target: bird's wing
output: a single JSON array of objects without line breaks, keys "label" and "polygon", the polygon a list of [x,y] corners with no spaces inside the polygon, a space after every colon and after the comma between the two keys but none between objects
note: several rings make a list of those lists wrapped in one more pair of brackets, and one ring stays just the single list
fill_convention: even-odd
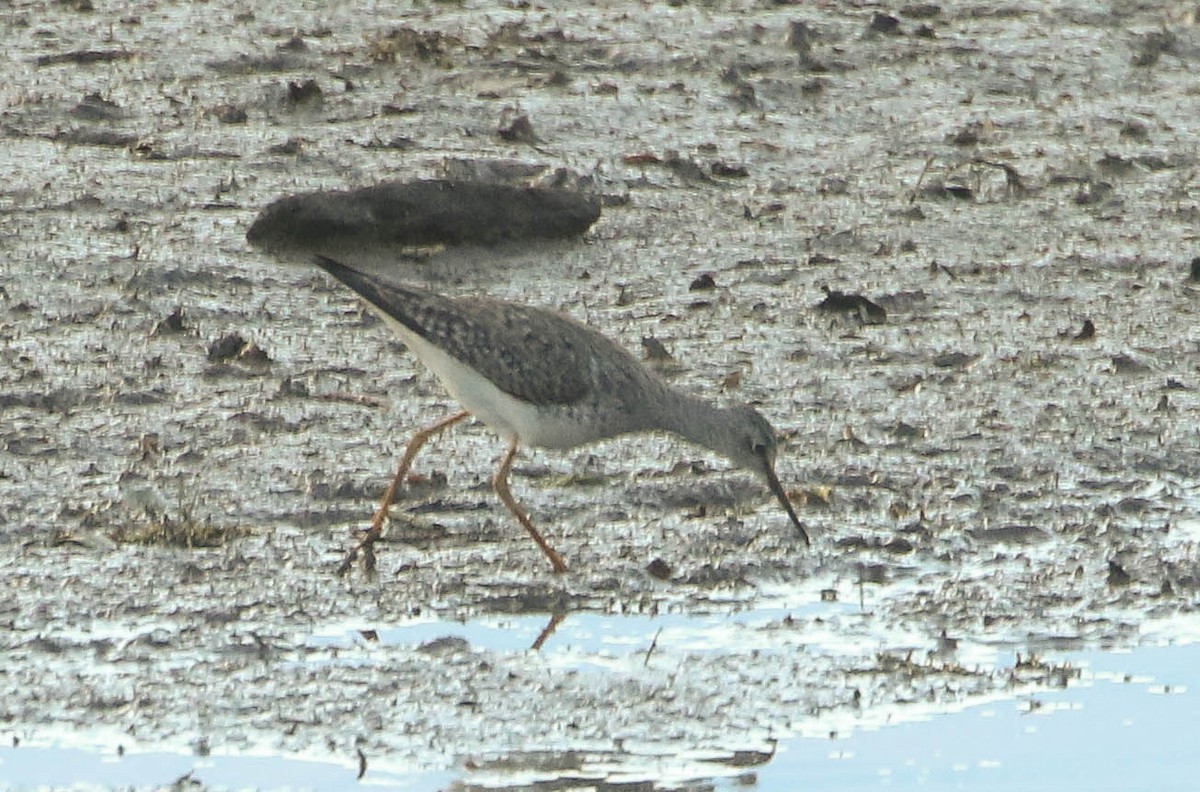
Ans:
[{"label": "bird's wing", "polygon": [[533,403],[567,405],[586,399],[594,388],[594,353],[597,342],[609,342],[568,317],[546,310],[484,298],[451,298],[394,284],[321,256],[316,263],[368,303],[461,362],[473,368],[507,394]]}]

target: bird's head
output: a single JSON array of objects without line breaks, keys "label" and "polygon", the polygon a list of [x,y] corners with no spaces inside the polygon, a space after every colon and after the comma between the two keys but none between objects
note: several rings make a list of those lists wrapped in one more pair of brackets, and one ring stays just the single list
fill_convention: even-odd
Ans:
[{"label": "bird's head", "polygon": [[809,538],[775,473],[774,465],[779,445],[778,435],[769,422],[755,409],[747,405],[728,408],[730,420],[723,422],[726,429],[716,440],[719,452],[737,466],[752,470],[765,480],[769,488],[786,511],[793,524],[806,543],[810,544]]}]

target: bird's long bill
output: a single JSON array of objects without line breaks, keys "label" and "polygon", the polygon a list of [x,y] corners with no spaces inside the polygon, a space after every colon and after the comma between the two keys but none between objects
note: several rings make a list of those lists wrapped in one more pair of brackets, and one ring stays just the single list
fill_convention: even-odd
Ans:
[{"label": "bird's long bill", "polygon": [[810,539],[803,525],[799,519],[782,486],[774,470],[772,461],[764,454],[762,459],[764,471],[769,488],[783,506],[807,546],[811,545]]}]

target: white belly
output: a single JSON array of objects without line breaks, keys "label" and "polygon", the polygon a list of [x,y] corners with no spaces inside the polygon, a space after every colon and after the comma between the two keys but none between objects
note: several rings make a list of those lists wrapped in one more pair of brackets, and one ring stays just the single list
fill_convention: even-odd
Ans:
[{"label": "white belly", "polygon": [[507,440],[517,439],[525,445],[553,448],[569,448],[597,439],[578,423],[567,416],[564,409],[541,409],[503,392],[479,372],[457,360],[387,315],[380,312],[389,326],[415,355],[436,375],[450,394],[468,411]]}]

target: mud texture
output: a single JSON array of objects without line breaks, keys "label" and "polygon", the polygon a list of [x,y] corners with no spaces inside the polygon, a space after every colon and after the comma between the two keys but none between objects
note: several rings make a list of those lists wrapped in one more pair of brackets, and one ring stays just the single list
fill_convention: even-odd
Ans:
[{"label": "mud texture", "polygon": [[[1058,677],[1028,660],[1030,651],[1136,643],[1142,623],[1196,609],[1200,416],[1197,141],[1199,36],[1188,4],[991,2],[901,5],[732,3],[601,5],[214,3],[130,3],[119,12],[84,2],[16,5],[0,13],[5,50],[0,106],[0,724],[14,735],[93,734],[99,745],[293,752],[460,772],[467,787],[479,768],[604,784],[648,756],[718,754],[734,766],[769,760],[771,745],[828,712],[865,713],[918,701],[960,701]],[[414,264],[413,279],[451,293],[483,293],[560,309],[653,358],[676,385],[713,398],[754,402],[790,440],[777,465],[815,542],[806,550],[759,482],[667,437],[631,437],[566,454],[524,453],[513,490],[573,568],[557,577],[487,486],[504,445],[478,424],[459,427],[424,450],[381,553],[378,579],[332,574],[357,529],[364,527],[410,433],[457,408],[351,294],[314,269],[284,265],[245,243],[255,215],[279,196],[405,180],[556,171],[585,175],[606,205],[585,239],[504,255],[469,249],[451,270]],[[763,606],[786,614],[706,653],[639,644],[623,662],[562,669],[533,651],[494,651],[457,639],[416,645],[371,643],[368,632],[419,617],[602,613],[716,614]],[[369,631],[349,649],[313,642],[338,626]],[[969,663],[971,648],[995,651],[998,665]],[[815,634],[839,636],[840,650],[814,648]]]}]

